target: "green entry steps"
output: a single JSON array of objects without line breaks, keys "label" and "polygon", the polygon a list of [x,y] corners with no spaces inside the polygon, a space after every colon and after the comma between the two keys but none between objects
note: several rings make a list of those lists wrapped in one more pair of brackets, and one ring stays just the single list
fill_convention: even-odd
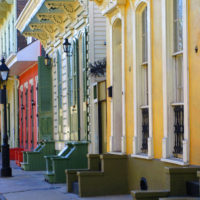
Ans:
[{"label": "green entry steps", "polygon": [[64,183],[66,182],[65,169],[80,169],[87,168],[87,160],[88,146],[88,142],[86,141],[81,141],[77,142],[68,142],[66,147],[56,156],[45,156],[46,162],[46,167],[45,180],[50,183]]},{"label": "green entry steps", "polygon": [[40,171],[45,170],[46,167],[45,162],[44,156],[47,155],[55,155],[55,142],[53,141],[43,141],[45,142],[41,142],[32,152],[26,151],[23,152],[23,162],[21,162],[21,168],[25,170],[26,171]]},{"label": "green entry steps", "polygon": [[127,155],[104,154],[102,155],[88,155],[88,163],[89,167],[88,170],[65,170],[66,175],[67,185],[67,191],[73,193],[78,193],[80,197],[97,196],[104,195],[125,194],[129,193],[128,187],[127,170]]}]

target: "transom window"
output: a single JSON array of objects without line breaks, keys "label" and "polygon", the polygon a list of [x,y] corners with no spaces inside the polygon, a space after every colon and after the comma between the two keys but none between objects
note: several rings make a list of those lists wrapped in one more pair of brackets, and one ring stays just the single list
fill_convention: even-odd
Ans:
[{"label": "transom window", "polygon": [[174,36],[174,52],[178,52],[183,50],[183,17],[182,8],[183,10],[182,0],[173,0],[173,18],[174,34],[173,32]]}]

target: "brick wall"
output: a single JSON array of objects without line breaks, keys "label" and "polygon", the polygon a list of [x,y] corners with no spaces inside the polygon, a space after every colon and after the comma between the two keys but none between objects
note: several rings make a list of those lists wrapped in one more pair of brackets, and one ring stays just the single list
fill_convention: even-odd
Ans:
[{"label": "brick wall", "polygon": [[[17,32],[17,51],[21,50],[22,49],[27,46],[27,42],[24,36],[18,31]],[[28,0],[17,0],[17,18],[18,18],[21,12],[25,6]]]}]

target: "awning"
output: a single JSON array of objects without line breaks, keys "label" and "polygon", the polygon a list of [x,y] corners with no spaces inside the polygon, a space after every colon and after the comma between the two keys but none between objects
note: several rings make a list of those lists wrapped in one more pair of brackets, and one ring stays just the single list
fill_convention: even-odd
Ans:
[{"label": "awning", "polygon": [[40,41],[37,40],[30,44],[28,46],[21,50],[16,54],[12,54],[7,58],[6,63],[6,64],[10,70],[9,74],[12,76],[17,75],[19,75],[27,69],[38,61],[38,56],[40,56],[41,52],[41,48]]}]

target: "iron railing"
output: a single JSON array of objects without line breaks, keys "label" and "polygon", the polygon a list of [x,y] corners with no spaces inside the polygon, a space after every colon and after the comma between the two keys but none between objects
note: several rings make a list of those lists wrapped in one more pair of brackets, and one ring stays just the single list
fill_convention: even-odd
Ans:
[{"label": "iron railing", "polygon": [[148,108],[142,108],[142,145],[141,149],[142,153],[147,153],[148,151],[148,145],[149,129],[149,112]]},{"label": "iron railing", "polygon": [[184,134],[184,106],[182,105],[177,105],[175,106],[174,107],[174,114],[175,118],[174,127],[174,133],[175,139],[174,148],[174,152],[173,152],[175,157],[178,157],[178,154],[182,154],[183,152],[183,146],[182,142],[183,144]]}]

